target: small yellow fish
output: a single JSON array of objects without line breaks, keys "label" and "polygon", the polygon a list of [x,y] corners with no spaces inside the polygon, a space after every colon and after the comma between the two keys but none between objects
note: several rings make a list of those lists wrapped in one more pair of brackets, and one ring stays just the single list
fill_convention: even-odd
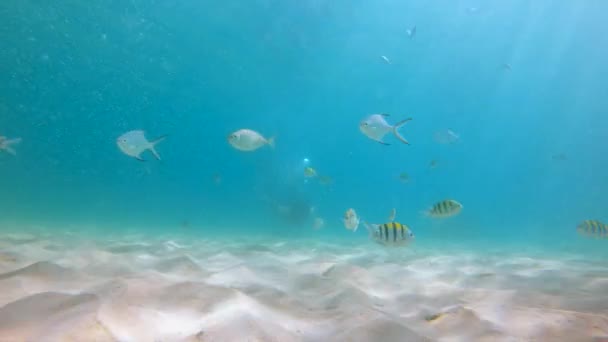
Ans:
[{"label": "small yellow fish", "polygon": [[453,216],[459,214],[463,207],[461,203],[451,199],[447,199],[449,200],[444,200],[433,205],[431,209],[427,211],[427,215],[438,218],[445,218]]},{"label": "small yellow fish", "polygon": [[313,168],[308,166],[304,168],[304,176],[308,178],[316,177],[317,175],[317,171]]},{"label": "small yellow fish", "polygon": [[596,238],[608,238],[608,225],[596,220],[586,220],[582,222],[577,226],[577,232],[584,236]]},{"label": "small yellow fish", "polygon": [[350,208],[345,212],[343,220],[344,225],[346,229],[351,230],[355,233],[360,223],[360,219],[358,218],[356,213],[354,209]]}]

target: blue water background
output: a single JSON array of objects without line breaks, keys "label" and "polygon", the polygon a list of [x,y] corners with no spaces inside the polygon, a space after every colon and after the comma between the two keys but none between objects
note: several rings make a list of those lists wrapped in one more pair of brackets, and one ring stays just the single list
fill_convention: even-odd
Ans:
[{"label": "blue water background", "polygon": [[[575,226],[583,219],[607,220],[608,160],[606,149],[608,138],[608,1],[356,1],[352,0],[256,1],[64,1],[4,0],[0,6],[0,135],[23,138],[16,157],[0,153],[0,211],[5,227],[26,224],[49,226],[94,226],[117,231],[135,226],[151,233],[187,231],[197,236],[271,234],[278,237],[366,237],[364,230],[349,235],[339,220],[351,206],[367,221],[385,222],[391,208],[398,208],[397,220],[411,226],[420,241],[470,241],[480,238],[497,244],[568,241],[599,246],[576,235]],[[385,138],[393,145],[385,147],[366,138],[358,130],[358,122],[370,113],[390,113],[389,123],[409,116],[414,119],[401,130],[412,146],[405,146],[389,135]],[[145,129],[148,138],[170,134],[157,148],[164,161],[160,163],[147,153],[143,164],[119,152],[114,139],[130,129]],[[245,154],[228,146],[226,135],[239,128],[252,128],[269,137],[276,136],[276,147]],[[276,203],[295,199],[314,205],[316,213],[300,224],[289,222],[276,213]],[[444,198],[455,198],[465,206],[460,216],[437,222],[419,213]],[[303,179],[302,158],[309,158],[313,167],[336,180],[330,188]],[[438,145],[432,134],[449,128],[461,136],[459,144]],[[318,232],[311,229],[313,216],[323,217],[327,225]],[[401,172],[409,172],[412,181],[404,185],[397,179]],[[410,40],[404,31],[415,24],[418,34]],[[553,160],[552,155],[566,154],[567,160]],[[214,184],[214,174],[221,174],[221,185]],[[438,160],[438,168],[430,170],[430,160]],[[380,57],[384,55],[392,60],[389,66]],[[500,66],[510,64],[510,72]]]}]

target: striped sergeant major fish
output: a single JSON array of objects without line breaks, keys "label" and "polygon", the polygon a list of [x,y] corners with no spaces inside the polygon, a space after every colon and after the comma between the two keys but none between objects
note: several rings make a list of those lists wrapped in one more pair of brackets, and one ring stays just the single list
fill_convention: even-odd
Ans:
[{"label": "striped sergeant major fish", "polygon": [[608,238],[608,225],[596,220],[586,220],[582,222],[577,226],[577,232],[582,235],[589,237],[598,238]]},{"label": "striped sergeant major fish", "polygon": [[368,224],[363,222],[369,233],[371,239],[380,244],[387,246],[404,246],[414,239],[414,235],[407,225],[396,222],[392,222],[381,224]]},{"label": "striped sergeant major fish", "polygon": [[447,199],[434,204],[432,208],[425,212],[426,215],[437,218],[445,218],[453,216],[459,214],[463,208],[462,204],[456,201],[451,199]]}]

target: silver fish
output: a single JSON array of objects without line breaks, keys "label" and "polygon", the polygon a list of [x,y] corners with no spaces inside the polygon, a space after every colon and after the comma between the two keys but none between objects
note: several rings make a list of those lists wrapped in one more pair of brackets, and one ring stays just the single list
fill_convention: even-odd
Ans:
[{"label": "silver fish", "polygon": [[411,39],[415,37],[416,33],[416,26],[413,26],[413,27],[406,30],[406,32],[409,38]]},{"label": "silver fish", "polygon": [[253,151],[265,145],[269,145],[273,149],[275,145],[274,138],[267,139],[259,133],[253,130],[247,129],[240,129],[230,134],[227,138],[228,142],[235,148],[242,151]]},{"label": "silver fish", "polygon": [[132,157],[140,161],[146,161],[140,156],[144,151],[149,150],[152,152],[156,159],[161,160],[160,156],[155,149],[155,146],[166,138],[166,134],[160,137],[151,142],[150,142],[145,138],[145,134],[143,130],[134,130],[126,133],[117,138],[116,142],[120,150],[127,155]]},{"label": "silver fish", "polygon": [[394,125],[388,124],[385,118],[389,116],[388,114],[381,113],[383,114],[374,114],[368,117],[361,121],[359,125],[360,131],[364,134],[369,138],[381,144],[386,145],[390,145],[382,140],[385,135],[389,133],[393,134],[402,142],[409,145],[409,142],[399,134],[398,129],[403,126],[407,122],[413,119],[412,118],[408,118],[398,122]]},{"label": "silver fish", "polygon": [[354,209],[350,208],[345,213],[343,218],[343,222],[346,229],[351,230],[355,233],[358,228],[360,221]]},{"label": "silver fish", "polygon": [[6,151],[8,153],[14,155],[16,155],[16,151],[13,147],[13,145],[19,144],[22,140],[21,138],[9,139],[3,136],[0,136],[0,150]]}]

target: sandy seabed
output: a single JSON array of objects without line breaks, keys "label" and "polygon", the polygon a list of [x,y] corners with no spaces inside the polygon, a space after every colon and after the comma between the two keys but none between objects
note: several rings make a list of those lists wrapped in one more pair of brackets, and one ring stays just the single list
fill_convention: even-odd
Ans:
[{"label": "sandy seabed", "polygon": [[469,250],[424,249],[419,246],[389,250],[369,242],[342,244],[338,242],[245,240],[240,241],[150,237],[142,235],[96,238],[72,234],[5,234],[0,234],[0,341],[427,341],[608,341],[608,261],[589,261],[582,255],[563,255],[558,258],[513,251],[475,253]]}]

